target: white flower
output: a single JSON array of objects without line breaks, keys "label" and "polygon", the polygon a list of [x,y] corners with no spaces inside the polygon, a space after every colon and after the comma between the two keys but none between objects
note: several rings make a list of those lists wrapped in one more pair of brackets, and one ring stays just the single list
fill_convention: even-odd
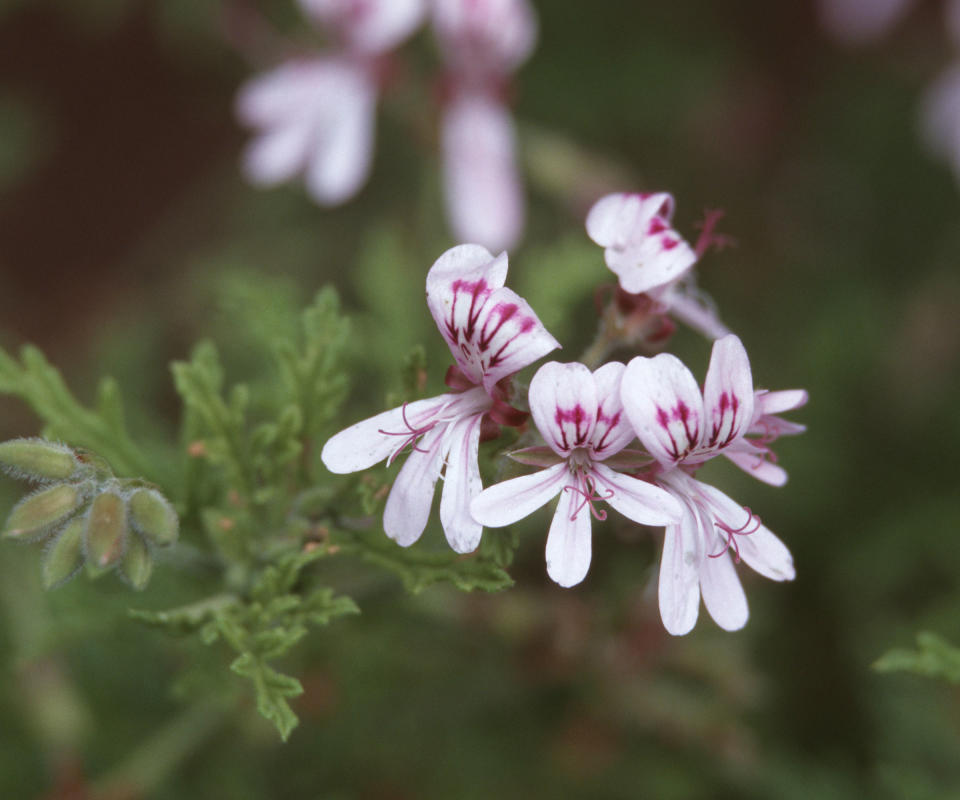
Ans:
[{"label": "white flower", "polygon": [[805,403],[806,392],[755,393],[747,354],[738,338],[731,334],[715,342],[702,394],[691,372],[675,357],[665,353],[652,358],[636,357],[626,367],[621,389],[625,412],[644,447],[657,459],[663,469],[656,482],[681,502],[684,512],[679,522],[666,527],[659,585],[661,617],[668,632],[677,636],[689,632],[696,622],[701,594],[709,613],[721,627],[732,631],[745,625],[748,615],[746,601],[729,552],[756,571],[774,580],[791,580],[795,574],[789,550],[748,508],[742,507],[718,490],[692,477],[691,472],[700,464],[721,454],[760,479],[780,486],[787,474],[769,460],[768,437],[800,431],[774,415]]},{"label": "white flower", "polygon": [[471,504],[472,515],[482,524],[494,527],[509,525],[526,516],[562,492],[547,538],[546,559],[548,575],[561,586],[570,587],[584,580],[591,561],[591,515],[602,521],[607,515],[594,504],[603,501],[638,524],[661,525],[678,521],[681,507],[667,492],[648,482],[620,473],[604,462],[622,451],[635,436],[624,415],[620,397],[620,381],[625,367],[619,363],[608,363],[592,374],[584,364],[549,362],[540,368],[530,383],[529,398],[532,416],[548,447],[520,453],[522,460],[548,466],[540,472],[508,480],[484,490]]},{"label": "white flower", "polygon": [[461,245],[448,250],[433,264],[426,281],[428,306],[458,365],[449,383],[462,391],[410,403],[353,425],[325,442],[321,457],[326,467],[337,474],[363,470],[383,460],[391,461],[409,444],[413,448],[395,481],[387,501],[383,520],[385,533],[405,547],[419,539],[428,520],[435,484],[443,472],[444,484],[440,506],[440,520],[450,546],[459,553],[471,552],[478,546],[483,528],[469,513],[470,502],[482,489],[477,457],[481,428],[485,415],[498,422],[509,408],[500,382],[559,346],[524,300],[504,286],[508,265],[506,253],[495,258],[480,245]]}]

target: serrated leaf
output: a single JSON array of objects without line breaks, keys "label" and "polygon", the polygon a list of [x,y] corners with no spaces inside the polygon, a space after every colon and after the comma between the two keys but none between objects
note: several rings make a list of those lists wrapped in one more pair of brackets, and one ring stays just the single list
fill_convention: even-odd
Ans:
[{"label": "serrated leaf", "polygon": [[873,665],[874,670],[884,673],[899,671],[905,671],[928,677],[942,678],[955,683],[960,682],[960,650],[935,633],[922,632],[917,635],[918,650],[894,649],[881,656]]},{"label": "serrated leaf", "polygon": [[238,674],[251,680],[254,685],[258,711],[276,726],[285,742],[299,721],[285,698],[298,696],[303,693],[303,687],[297,679],[280,673],[250,653],[244,653],[231,664],[231,670]]}]

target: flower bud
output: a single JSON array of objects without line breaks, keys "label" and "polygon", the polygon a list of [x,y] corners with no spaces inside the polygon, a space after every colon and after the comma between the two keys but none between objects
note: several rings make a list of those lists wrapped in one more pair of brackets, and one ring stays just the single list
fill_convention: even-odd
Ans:
[{"label": "flower bud", "polygon": [[43,584],[45,589],[50,589],[66,581],[82,566],[84,561],[83,546],[83,537],[85,524],[82,517],[69,522],[62,531],[52,542],[46,551],[42,564]]},{"label": "flower bud", "polygon": [[128,502],[130,517],[135,529],[157,546],[167,546],[176,541],[178,534],[178,517],[170,503],[158,492],[152,489],[141,488],[134,491]]},{"label": "flower bud", "polygon": [[43,533],[52,526],[68,517],[80,506],[84,495],[76,485],[60,484],[34,493],[21,500],[12,510],[6,522],[3,536],[10,538],[24,538]]},{"label": "flower bud", "polygon": [[87,519],[85,542],[88,565],[95,572],[110,566],[119,560],[122,554],[127,525],[125,503],[121,496],[111,491],[105,491],[94,498]]},{"label": "flower bud", "polygon": [[136,590],[141,590],[148,584],[152,571],[152,560],[149,549],[143,540],[139,535],[132,533],[127,539],[123,555],[119,568],[122,577]]},{"label": "flower bud", "polygon": [[40,480],[57,481],[69,479],[77,470],[79,463],[72,450],[62,445],[40,439],[21,438],[0,443],[0,467],[13,477]]}]

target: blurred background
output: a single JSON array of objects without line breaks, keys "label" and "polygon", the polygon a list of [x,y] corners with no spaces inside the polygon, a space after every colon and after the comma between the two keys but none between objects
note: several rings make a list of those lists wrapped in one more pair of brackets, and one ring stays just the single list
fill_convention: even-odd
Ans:
[{"label": "blurred background", "polygon": [[[553,0],[536,3],[539,46],[518,74],[513,94],[528,204],[525,238],[511,253],[510,285],[527,298],[573,360],[594,335],[593,290],[612,278],[583,229],[584,212],[601,193],[619,189],[668,190],[678,199],[677,228],[689,238],[705,207],[722,207],[737,247],[705,258],[698,279],[747,346],[758,386],[809,389],[812,402],[792,417],[809,425],[808,433],[777,447],[791,483],[775,490],[718,463],[709,480],[758,512],[794,553],[798,580],[778,586],[741,569],[753,613],[745,631],[724,634],[703,612],[694,633],[675,640],[660,625],[654,589],[660,538],[612,517],[594,530],[594,562],[585,584],[566,591],[548,581],[543,563],[546,511],[523,525],[512,590],[465,595],[443,586],[408,596],[398,581],[363,568],[329,578],[356,598],[364,613],[312,634],[292,668],[307,689],[294,705],[303,722],[286,745],[251,709],[222,652],[166,638],[125,618],[129,606],[163,608],[188,594],[190,577],[165,568],[141,597],[111,581],[78,581],[44,595],[35,551],[6,543],[0,550],[0,794],[6,798],[516,798],[960,798],[960,691],[940,682],[870,670],[877,657],[926,628],[960,642],[960,522],[955,455],[960,447],[960,192],[950,168],[926,152],[918,124],[922,93],[954,59],[939,2],[917,2],[892,31],[852,47],[829,36],[810,1],[654,2]],[[298,183],[263,191],[245,183],[238,164],[247,135],[233,119],[237,87],[271,63],[249,44],[248,7],[194,0],[3,0],[0,4],[0,343],[9,350],[33,341],[62,369],[79,397],[90,398],[100,374],[117,376],[131,405],[132,426],[145,437],[173,437],[179,411],[166,365],[202,337],[214,337],[241,378],[256,369],[244,344],[245,285],[300,306],[327,282],[338,287],[358,330],[353,387],[343,426],[379,409],[413,346],[427,346],[430,390],[440,388],[448,356],[422,301],[425,270],[453,241],[445,226],[437,152],[436,47],[424,29],[399,52],[392,89],[381,98],[372,179],[354,200],[333,210],[316,207]],[[258,5],[273,30],[302,44],[311,35],[291,0]],[[0,397],[0,437],[35,435],[39,423],[21,403]],[[683,330],[670,346],[703,378],[709,344]],[[199,692],[237,691],[242,712],[233,715],[182,700]],[[4,479],[1,490],[5,510],[22,488]]]}]

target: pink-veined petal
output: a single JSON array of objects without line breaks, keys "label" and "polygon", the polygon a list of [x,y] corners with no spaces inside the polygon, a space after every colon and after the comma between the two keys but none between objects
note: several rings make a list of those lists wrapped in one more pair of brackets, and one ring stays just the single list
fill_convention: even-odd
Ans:
[{"label": "pink-veined petal", "polygon": [[492,527],[502,527],[513,523],[527,516],[544,505],[560,492],[565,481],[569,480],[569,469],[565,462],[531,474],[511,479],[494,485],[482,491],[471,503],[471,513],[475,520],[485,526]]},{"label": "pink-veined petal", "polygon": [[562,587],[571,587],[581,582],[588,572],[591,559],[591,512],[583,506],[582,496],[572,490],[562,494],[554,514],[548,534],[546,545],[546,566],[549,577]]},{"label": "pink-veined petal", "polygon": [[593,376],[587,367],[579,363],[562,364],[557,362],[549,362],[539,368],[531,381],[528,396],[531,413],[535,423],[547,444],[562,456],[568,455],[574,448],[589,444],[596,420],[598,405],[597,390]]},{"label": "pink-veined petal", "polygon": [[706,418],[701,437],[701,445],[712,449],[725,447],[743,436],[753,419],[754,389],[748,356],[739,338],[731,333],[714,343],[703,392],[703,404]]},{"label": "pink-veined petal", "polygon": [[396,478],[387,500],[384,512],[383,523],[385,533],[403,547],[409,546],[418,540],[427,524],[434,493],[434,488],[442,467],[442,443],[445,425],[438,425],[421,439],[418,449],[411,452]]},{"label": "pink-veined petal", "polygon": [[590,446],[591,455],[598,460],[604,460],[617,453],[627,446],[636,436],[623,408],[620,391],[621,379],[626,366],[618,362],[608,362],[593,373],[598,401],[596,424],[591,435]]},{"label": "pink-veined petal", "polygon": [[661,232],[644,236],[621,251],[607,251],[606,264],[618,275],[620,287],[628,293],[637,294],[650,291],[678,279],[696,263],[696,256],[689,244],[671,228]]},{"label": "pink-veined petal", "polygon": [[321,205],[335,205],[346,201],[356,193],[367,179],[372,161],[375,120],[376,86],[361,68],[344,68],[339,76],[340,84],[322,101],[330,105],[317,109],[315,121],[313,154],[306,169],[305,180],[310,195]]},{"label": "pink-veined petal", "polygon": [[478,449],[482,415],[476,415],[459,421],[452,425],[448,433],[448,450],[440,507],[440,520],[448,542],[454,551],[461,553],[473,552],[480,543],[483,528],[470,513],[470,503],[483,490],[478,462]]},{"label": "pink-veined petal", "polygon": [[666,526],[659,576],[658,590],[660,613],[665,628],[672,636],[684,635],[692,630],[698,617],[700,597],[699,578],[700,564],[705,557],[702,531],[696,514],[687,503],[681,503],[683,515],[679,524]]},{"label": "pink-veined petal", "polygon": [[512,71],[528,57],[535,44],[537,31],[536,18],[527,0],[433,0],[433,24],[439,44],[448,63],[459,72],[487,74]]},{"label": "pink-veined petal", "polygon": [[602,197],[591,207],[586,219],[586,229],[589,237],[600,246],[621,250],[627,247],[638,232],[647,230],[654,217],[663,217],[668,223],[673,214],[674,204],[672,196],[666,193],[645,194],[627,193],[614,193]]},{"label": "pink-veined petal", "polygon": [[516,147],[513,120],[505,106],[484,92],[461,92],[454,96],[443,112],[441,136],[444,168],[443,174],[447,213],[455,238],[460,241],[477,242],[496,251],[512,247],[519,239],[524,226],[525,206],[521,181],[516,160]]},{"label": "pink-veined petal", "polygon": [[603,500],[620,514],[640,524],[658,526],[679,523],[683,513],[680,502],[669,493],[657,485],[619,473],[600,463],[594,463],[593,473],[598,483],[608,491],[601,494]]},{"label": "pink-veined petal", "polygon": [[766,459],[765,451],[751,447],[742,449],[727,449],[723,453],[727,458],[745,472],[760,481],[770,485],[779,487],[785,485],[788,479],[788,475],[785,469]]},{"label": "pink-veined petal", "polygon": [[860,44],[879,37],[892,28],[905,13],[912,0],[819,0],[818,5],[820,20],[829,33],[838,39],[853,44]]},{"label": "pink-veined petal", "polygon": [[389,457],[393,451],[414,435],[416,431],[428,425],[457,395],[445,394],[432,398],[416,401],[382,413],[357,423],[334,435],[324,444],[320,458],[329,471],[338,474],[343,474],[364,470]]},{"label": "pink-veined petal", "polygon": [[763,525],[756,525],[756,517],[751,524],[750,516],[746,510],[718,489],[699,481],[694,481],[697,485],[697,491],[707,502],[715,518],[733,529],[749,524],[747,529],[756,528],[751,534],[735,535],[741,559],[756,572],[768,578],[778,581],[792,580],[796,575],[791,554],[782,541]]},{"label": "pink-veined petal", "polygon": [[669,354],[661,354],[651,358],[637,357],[630,361],[624,373],[621,386],[621,396],[627,416],[644,447],[661,463],[670,466],[680,461],[696,447],[700,440],[703,423],[703,403],[699,388],[692,374],[680,360]]},{"label": "pink-veined petal", "polygon": [[745,626],[749,616],[749,612],[746,597],[729,552],[726,552],[715,558],[706,557],[700,569],[700,591],[707,611],[720,628],[729,631],[739,630]]},{"label": "pink-veined petal", "polygon": [[507,271],[507,254],[503,253],[495,259],[480,245],[461,245],[445,252],[433,266],[427,276],[427,301],[432,315],[460,368],[468,379],[491,392],[498,381],[534,362],[560,345],[546,330],[526,301],[511,290],[502,287]]}]

